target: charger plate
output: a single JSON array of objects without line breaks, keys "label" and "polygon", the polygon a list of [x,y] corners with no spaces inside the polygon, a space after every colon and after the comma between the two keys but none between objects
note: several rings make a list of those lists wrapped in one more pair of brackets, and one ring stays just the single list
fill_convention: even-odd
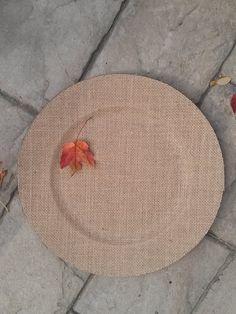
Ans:
[{"label": "charger plate", "polygon": [[[97,274],[112,276],[134,276],[158,270],[178,260],[195,247],[207,232],[213,222],[220,204],[224,187],[224,175],[222,155],[216,136],[207,120],[195,105],[177,90],[156,80],[134,75],[105,75],[83,81],[65,90],[50,102],[34,121],[24,140],[18,163],[19,192],[26,216],[45,244],[58,256],[85,271]],[[93,117],[87,123],[81,134],[81,138],[87,141],[95,155],[97,163],[95,168],[84,168],[72,177],[68,168],[60,170],[59,159],[63,143],[75,140],[79,129],[88,117]]]}]

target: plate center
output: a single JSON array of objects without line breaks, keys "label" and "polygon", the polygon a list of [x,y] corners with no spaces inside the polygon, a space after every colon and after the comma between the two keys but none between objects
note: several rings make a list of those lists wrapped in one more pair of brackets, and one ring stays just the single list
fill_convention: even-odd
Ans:
[{"label": "plate center", "polygon": [[[95,168],[89,168],[85,167],[71,178],[69,168],[61,170],[55,167],[53,171],[54,181],[59,183],[54,192],[60,209],[76,230],[97,241],[108,242],[114,244],[124,244],[143,241],[150,239],[165,231],[162,226],[170,225],[175,216],[175,211],[178,207],[178,189],[181,185],[182,165],[182,157],[174,143],[174,132],[167,132],[168,128],[166,120],[140,109],[126,108],[103,109],[90,115],[94,117],[89,121],[81,134],[81,138],[87,141],[94,153],[97,164]],[[76,137],[77,130],[73,124],[65,135],[61,145],[66,141],[73,141]],[[59,150],[56,155],[60,154]]]}]

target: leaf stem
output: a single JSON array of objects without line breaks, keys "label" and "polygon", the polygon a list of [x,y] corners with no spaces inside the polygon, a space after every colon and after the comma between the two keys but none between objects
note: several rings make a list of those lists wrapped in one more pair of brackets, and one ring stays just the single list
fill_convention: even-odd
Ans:
[{"label": "leaf stem", "polygon": [[89,120],[93,118],[91,117],[87,118],[87,119],[84,123],[80,129],[76,138],[76,141],[75,142],[78,140],[79,136],[81,133],[83,129]]},{"label": "leaf stem", "polygon": [[88,118],[87,118],[80,129],[77,135],[76,139],[74,143],[75,143],[74,150],[75,148],[75,169],[71,176],[71,177],[75,174],[76,170],[76,159],[77,161],[76,156],[76,143],[78,140],[79,136],[81,133],[83,129],[89,120],[93,118],[92,116]]}]

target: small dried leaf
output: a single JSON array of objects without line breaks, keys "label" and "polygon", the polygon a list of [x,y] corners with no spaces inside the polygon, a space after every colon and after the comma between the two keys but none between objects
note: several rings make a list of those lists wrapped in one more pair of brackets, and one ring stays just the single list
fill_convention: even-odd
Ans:
[{"label": "small dried leaf", "polygon": [[211,80],[209,84],[211,88],[212,87],[216,85],[216,80]]},{"label": "small dried leaf", "polygon": [[5,177],[6,176],[8,171],[2,168],[2,162],[0,162],[0,189],[3,183],[3,181]]},{"label": "small dried leaf", "polygon": [[226,85],[231,81],[231,77],[225,76],[223,77],[218,78],[220,79],[212,80],[210,81],[210,85],[211,87],[217,85],[222,85],[220,86]]},{"label": "small dried leaf", "polygon": [[90,151],[88,143],[84,141],[80,140],[76,140],[75,142],[71,142],[63,144],[63,148],[60,161],[60,165],[61,169],[69,165],[72,170],[72,175],[81,169],[83,164],[93,166],[95,166],[95,162],[93,153]]},{"label": "small dried leaf", "polygon": [[232,109],[235,115],[236,112],[236,94],[234,94],[231,99],[231,104],[230,102],[231,106]]}]

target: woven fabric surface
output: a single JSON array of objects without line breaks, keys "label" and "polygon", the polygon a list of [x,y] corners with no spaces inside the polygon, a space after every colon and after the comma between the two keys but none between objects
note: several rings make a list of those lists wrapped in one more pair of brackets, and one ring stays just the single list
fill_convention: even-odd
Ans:
[{"label": "woven fabric surface", "polygon": [[[83,270],[97,274],[112,276],[134,276],[158,270],[181,258],[200,242],[213,222],[219,207],[224,187],[224,175],[222,155],[216,136],[207,120],[195,105],[177,90],[161,82],[140,76],[118,74],[101,76],[81,82],[65,90],[50,102],[34,121],[23,142],[18,164],[19,191],[25,214],[35,230],[39,234],[43,241],[54,253]],[[59,159],[63,143],[75,140],[79,129],[88,117],[93,117],[87,123],[80,137],[89,143],[97,163],[95,168],[84,168],[72,177],[68,168],[60,170]]]}]

